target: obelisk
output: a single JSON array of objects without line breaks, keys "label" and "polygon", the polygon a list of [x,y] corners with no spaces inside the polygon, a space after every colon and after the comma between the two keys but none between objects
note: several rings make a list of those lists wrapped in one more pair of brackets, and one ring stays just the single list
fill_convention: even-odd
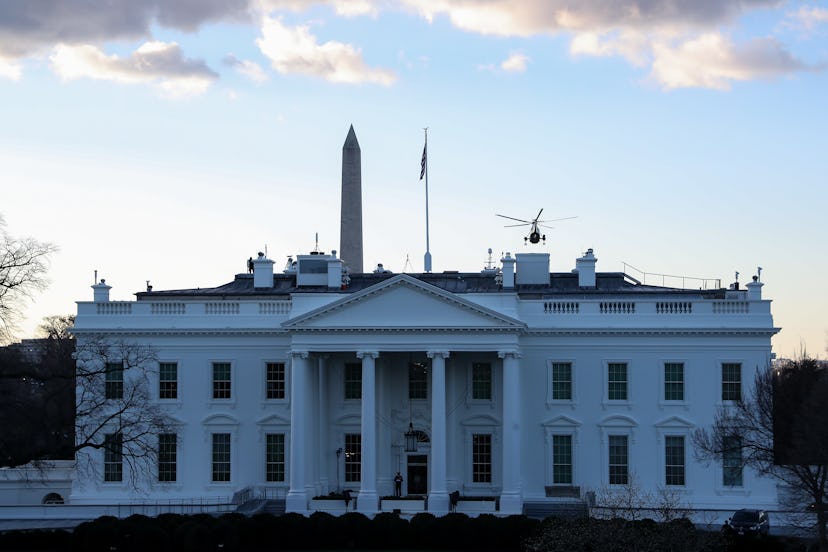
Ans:
[{"label": "obelisk", "polygon": [[351,273],[363,273],[362,209],[361,194],[361,150],[354,131],[353,125],[351,125],[343,146],[342,161],[341,218],[340,247],[340,257]]}]

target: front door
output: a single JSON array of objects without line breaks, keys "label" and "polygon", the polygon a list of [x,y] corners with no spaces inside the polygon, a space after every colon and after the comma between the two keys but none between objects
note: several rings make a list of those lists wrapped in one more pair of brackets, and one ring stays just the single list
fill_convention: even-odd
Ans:
[{"label": "front door", "polygon": [[407,458],[407,494],[412,495],[426,495],[428,491],[427,487],[428,475],[428,455],[409,455]]}]

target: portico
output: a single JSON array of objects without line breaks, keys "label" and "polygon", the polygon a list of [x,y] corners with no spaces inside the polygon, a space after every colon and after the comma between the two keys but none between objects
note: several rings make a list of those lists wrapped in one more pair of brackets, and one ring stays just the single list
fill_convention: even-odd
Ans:
[{"label": "portico", "polygon": [[[305,512],[312,496],[349,488],[357,498],[357,510],[367,513],[379,512],[380,497],[393,494],[393,477],[399,470],[406,479],[404,489],[423,490],[420,481],[407,481],[425,474],[429,511],[437,514],[449,512],[449,492],[500,497],[501,512],[520,512],[520,385],[518,337],[523,323],[461,299],[402,274],[352,296],[288,320],[283,324],[293,336],[290,358],[291,406],[290,488],[287,497],[287,511]],[[425,449],[406,453],[402,436],[410,425],[427,441]],[[423,382],[412,371],[412,366],[426,366]],[[428,392],[418,389],[424,383]]]}]

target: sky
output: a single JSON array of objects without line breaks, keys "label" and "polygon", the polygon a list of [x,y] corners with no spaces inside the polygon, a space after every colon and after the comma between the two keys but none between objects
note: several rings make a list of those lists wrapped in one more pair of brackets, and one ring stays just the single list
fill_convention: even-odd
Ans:
[{"label": "sky", "polygon": [[[317,234],[321,251],[339,249],[341,147],[352,123],[362,149],[364,267],[380,264],[393,271],[422,271],[425,248],[425,188],[419,177],[425,126],[428,130],[430,240],[434,270],[480,271],[491,247],[495,261],[505,252],[549,251],[552,271],[570,271],[583,251],[594,247],[599,271],[624,271],[653,284],[662,281],[656,274],[693,277],[748,282],[759,266],[779,334],[772,339],[777,356],[825,355],[828,342],[828,257],[825,253],[828,195],[828,3],[761,0],[104,0],[3,0],[0,4],[0,211],[9,233],[55,243],[61,250],[50,259],[50,287],[28,303],[18,337],[31,337],[43,316],[75,312],[75,301],[91,300],[95,272],[112,286],[112,299],[129,300],[150,281],[156,290],[217,286],[245,271],[245,260],[264,248],[280,267],[289,255],[313,251]],[[544,219],[578,217],[550,224],[545,245],[525,246],[522,228],[506,228],[497,214],[531,220],[542,207]]]}]

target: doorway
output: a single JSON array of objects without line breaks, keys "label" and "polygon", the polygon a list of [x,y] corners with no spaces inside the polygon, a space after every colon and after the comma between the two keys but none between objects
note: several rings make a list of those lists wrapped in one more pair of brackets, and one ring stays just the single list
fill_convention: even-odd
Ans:
[{"label": "doorway", "polygon": [[407,458],[407,494],[412,495],[426,495],[428,491],[427,487],[428,475],[428,455],[409,455]]}]

